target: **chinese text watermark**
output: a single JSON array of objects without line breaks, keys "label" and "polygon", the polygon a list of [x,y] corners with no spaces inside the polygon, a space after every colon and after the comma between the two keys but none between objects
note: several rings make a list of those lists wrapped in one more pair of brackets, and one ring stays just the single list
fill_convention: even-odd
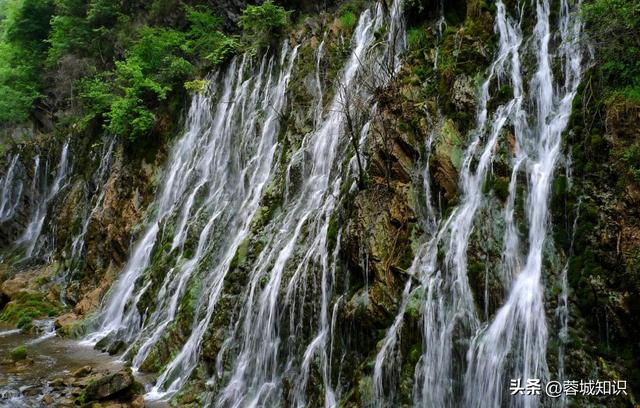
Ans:
[{"label": "chinese text watermark", "polygon": [[545,383],[540,379],[518,379],[510,379],[510,391],[511,395],[546,395],[552,398],[557,398],[563,395],[570,396],[582,395],[587,396],[612,395],[627,395],[627,382],[623,380],[616,381],[604,380],[568,380],[563,382],[551,380]]}]

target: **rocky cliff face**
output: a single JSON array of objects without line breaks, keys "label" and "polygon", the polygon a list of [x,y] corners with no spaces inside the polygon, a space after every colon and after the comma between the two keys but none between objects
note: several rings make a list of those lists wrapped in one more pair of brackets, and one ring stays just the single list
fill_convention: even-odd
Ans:
[{"label": "rocky cliff face", "polygon": [[[306,377],[301,391],[292,376],[278,377],[278,400],[284,404],[323,405],[328,399],[328,384],[333,384],[340,406],[369,406],[383,389],[387,406],[410,406],[416,401],[415,376],[424,351],[424,297],[427,291],[413,272],[424,245],[464,198],[460,178],[476,124],[477,92],[499,48],[494,27],[496,8],[479,1],[446,3],[405,2],[407,41],[398,70],[378,84],[365,71],[358,80],[371,82],[353,89],[356,97],[342,100],[346,124],[340,167],[330,172],[345,179],[332,194],[332,210],[290,232],[312,247],[314,233],[325,238],[323,257],[299,249],[282,269],[283,279],[295,280],[301,264],[308,268],[291,296],[286,282],[272,291],[282,324],[278,339],[291,347],[292,362]],[[12,158],[19,155],[19,175],[10,182],[25,190],[14,214],[0,223],[2,306],[1,320],[29,329],[31,319],[47,315],[58,316],[58,333],[82,337],[96,329],[96,319],[109,301],[107,291],[119,277],[160,209],[156,199],[168,179],[162,173],[181,134],[169,135],[153,146],[135,147],[92,130],[82,135],[47,135],[25,138],[6,151],[1,173],[7,178]],[[638,140],[639,105],[613,100],[603,106],[585,78],[574,101],[570,123],[562,137],[562,157],[555,171],[552,187],[550,229],[543,251],[544,307],[549,335],[546,360],[551,379],[561,370],[566,379],[628,380],[629,396],[613,401],[594,397],[575,399],[575,404],[633,405],[640,384],[638,339],[638,297],[640,290],[640,192],[637,176],[629,172],[624,152]],[[288,226],[287,211],[297,211],[296,193],[305,187],[313,152],[306,138],[332,113],[325,112],[345,81],[341,69],[349,61],[356,24],[343,17],[347,12],[356,15],[371,4],[349,3],[322,13],[306,3],[293,5],[310,14],[288,33],[288,52],[297,52],[280,113],[275,163],[245,236],[228,261],[218,252],[198,257],[198,268],[187,279],[169,320],[136,368],[158,374],[168,388],[176,376],[171,367],[197,330],[203,329],[197,345],[199,355],[181,389],[171,395],[180,406],[200,406],[229,391],[227,384],[244,352],[241,321],[261,323],[244,313],[249,295],[257,297],[272,284],[268,276],[255,275],[267,247],[273,251],[269,266],[279,263],[276,227]],[[509,125],[495,145],[490,171],[482,183],[483,201],[469,231],[466,268],[474,305],[483,325],[495,318],[508,292],[497,273],[505,258],[505,208],[511,203],[515,219],[525,219],[524,180],[510,187],[514,153],[518,148],[514,128]],[[160,311],[165,278],[181,268],[198,252],[199,235],[206,221],[196,213],[179,248],[172,244],[181,221],[178,212],[166,214],[140,279],[132,282],[138,297],[125,305],[139,316],[140,337],[110,332],[97,345],[107,351],[136,359],[155,329],[146,319]],[[217,307],[202,329],[196,323],[209,313],[203,292],[219,290],[207,284],[206,272],[227,261]],[[26,258],[24,246],[14,244],[33,221],[42,197],[49,197],[33,255]],[[403,320],[381,380],[378,358],[399,315]],[[509,85],[492,83],[488,108],[493,111],[510,99],[514,91]],[[304,346],[318,339],[324,326],[330,327],[332,355],[324,356]],[[52,188],[65,141],[69,140],[70,169],[53,195]],[[386,42],[390,21],[384,20],[369,45],[374,52]],[[230,22],[236,19],[243,4],[233,2],[221,6]],[[451,352],[462,362],[467,344],[455,344]],[[326,269],[323,262],[331,264],[331,293],[325,291]],[[568,311],[568,333],[558,313],[564,306]],[[225,229],[214,226],[214,239],[224,240]],[[372,12],[387,13],[392,4],[383,3]],[[568,277],[567,301],[563,300],[563,273]],[[456,326],[450,336],[463,338],[464,328]],[[194,189],[192,202],[209,202]],[[446,257],[447,247],[437,250],[438,263]],[[284,51],[276,50],[264,56],[279,59]],[[41,171],[41,187],[29,187]],[[367,138],[359,139],[365,125]]]}]

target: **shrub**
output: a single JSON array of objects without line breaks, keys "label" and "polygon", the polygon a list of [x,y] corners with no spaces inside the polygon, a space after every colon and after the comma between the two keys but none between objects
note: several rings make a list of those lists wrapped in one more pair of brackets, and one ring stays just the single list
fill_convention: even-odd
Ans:
[{"label": "shrub", "polygon": [[48,63],[53,64],[60,60],[64,55],[69,53],[80,54],[89,47],[91,35],[90,27],[85,18],[86,12],[86,5],[84,1],[76,0],[56,0],[56,14],[50,19],[51,31],[47,40],[50,45],[48,52]]},{"label": "shrub", "polygon": [[190,54],[196,55],[214,65],[223,62],[230,56],[236,53],[240,46],[237,38],[223,34],[219,29],[222,23],[222,19],[203,7],[194,8],[186,7],[187,17],[190,23],[190,27],[187,33],[187,40],[183,49]]},{"label": "shrub", "polygon": [[[106,129],[117,136],[127,137],[132,141],[149,134],[155,122],[154,107],[168,95],[175,83],[181,82],[191,74],[193,68],[190,62],[185,59],[181,48],[186,40],[184,34],[174,30],[144,27],[139,30],[139,38],[124,61],[116,62],[114,90],[115,96],[106,115]],[[99,101],[107,101],[108,95],[106,88],[99,82],[89,83],[88,92],[83,93],[85,97],[92,96]]]},{"label": "shrub", "polygon": [[354,28],[357,22],[357,16],[351,11],[349,10],[345,12],[339,17],[340,25],[343,29],[350,31]]},{"label": "shrub", "polygon": [[207,87],[209,83],[209,81],[205,80],[195,80],[191,81],[184,82],[184,86],[187,91],[198,93],[202,93],[205,92]]},{"label": "shrub", "polygon": [[240,16],[238,24],[243,31],[243,38],[247,47],[257,49],[265,47],[272,44],[281,37],[288,23],[290,12],[286,11],[283,7],[276,5],[270,0],[269,0],[260,5],[248,5]]},{"label": "shrub", "polygon": [[622,157],[622,161],[628,166],[627,170],[636,182],[640,183],[640,146],[637,144],[633,144],[624,150]]},{"label": "shrub", "polygon": [[597,65],[609,87],[615,87],[640,86],[640,18],[640,2],[633,0],[595,0],[583,4],[582,9],[586,25],[586,30],[597,49],[596,57]]}]

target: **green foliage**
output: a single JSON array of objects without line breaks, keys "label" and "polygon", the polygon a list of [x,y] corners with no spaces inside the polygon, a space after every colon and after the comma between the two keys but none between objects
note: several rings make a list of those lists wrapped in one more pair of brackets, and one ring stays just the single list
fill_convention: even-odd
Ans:
[{"label": "green foliage", "polygon": [[[103,120],[107,130],[116,135],[127,138],[133,141],[149,134],[154,127],[157,117],[157,109],[172,91],[179,89],[183,85],[196,85],[196,82],[184,82],[195,73],[195,67],[192,61],[201,61],[208,65],[214,65],[222,62],[238,50],[239,44],[236,38],[225,35],[219,30],[222,20],[204,7],[186,7],[186,15],[189,25],[185,31],[162,27],[143,26],[136,31],[136,38],[128,48],[124,59],[115,62],[115,69],[111,72],[101,74],[93,78],[82,79],[80,83],[80,98],[85,108],[85,115],[81,124],[85,125],[94,119]],[[115,14],[107,8],[101,7],[101,20],[113,18]]]},{"label": "green foliage", "polygon": [[15,361],[22,360],[26,359],[27,355],[27,350],[25,346],[21,345],[11,350],[10,354],[11,358]]},{"label": "green foliage", "polygon": [[283,7],[273,4],[272,0],[268,0],[260,5],[248,5],[240,16],[238,24],[243,31],[243,40],[248,48],[258,49],[263,48],[271,44],[282,36],[289,20],[290,12],[286,11]]},{"label": "green foliage", "polygon": [[50,28],[50,20],[54,10],[52,2],[44,0],[24,0],[20,2],[10,3],[16,8],[9,13],[5,27],[5,40],[9,43],[21,48],[23,51],[34,54],[38,54],[46,50],[46,45],[43,41],[47,38]]},{"label": "green foliage", "polygon": [[[156,117],[153,111],[158,102],[165,99],[175,83],[182,82],[191,74],[193,68],[191,63],[187,61],[181,48],[185,41],[185,35],[179,31],[159,28],[144,27],[139,30],[139,38],[130,50],[126,59],[116,63],[114,90],[115,95],[106,116],[106,127],[109,132],[119,136],[127,137],[131,140],[147,135],[153,127]],[[109,100],[105,88],[99,81],[93,81],[87,92],[82,95],[86,98],[101,101]],[[96,116],[95,108],[90,114]]]},{"label": "green foliage", "polygon": [[339,18],[340,24],[342,28],[349,31],[353,29],[355,26],[357,22],[357,17],[355,13],[349,10],[346,10]]},{"label": "green foliage", "polygon": [[27,330],[31,328],[33,320],[30,316],[26,315],[22,315],[24,316],[21,316],[16,325],[16,327],[20,329]]},{"label": "green foliage", "polygon": [[628,167],[627,169],[636,182],[640,183],[640,146],[636,143],[625,149],[622,155],[622,160]]},{"label": "green foliage", "polygon": [[118,3],[111,0],[91,0],[87,8],[86,19],[93,28],[104,27],[109,27],[114,26],[117,22],[120,14],[120,10],[118,7]]},{"label": "green foliage", "polygon": [[238,39],[235,37],[228,36],[219,31],[222,23],[222,19],[203,7],[194,8],[186,7],[187,13],[187,17],[190,23],[190,28],[186,35],[187,39],[183,49],[188,53],[200,56],[215,65],[222,62],[232,55],[236,53],[240,46]]},{"label": "green foliage", "polygon": [[6,17],[2,22],[2,31],[0,35],[0,123],[16,123],[26,120],[36,100],[40,97],[41,87],[41,74],[43,55],[46,49],[46,45],[44,41],[48,35],[50,27],[49,21],[53,12],[53,5],[50,1],[34,0],[10,1],[2,5],[2,14]]},{"label": "green foliage", "polygon": [[[8,0],[0,3],[0,124],[25,122],[43,93],[49,98],[43,105],[54,112],[74,107],[72,123],[76,129],[83,129],[92,124],[103,125],[108,132],[133,141],[149,135],[155,128],[161,133],[165,131],[161,126],[156,126],[160,111],[175,108],[179,103],[168,104],[166,100],[170,94],[204,90],[204,81],[191,81],[197,75],[227,60],[242,49],[254,51],[272,44],[282,36],[289,20],[289,12],[269,1],[262,4],[246,6],[238,25],[244,30],[241,36],[226,35],[222,30],[223,20],[205,5],[187,5],[178,0],[165,0],[116,2],[108,0]],[[69,81],[66,85],[42,84],[45,73]]]},{"label": "green foliage", "polygon": [[604,82],[610,87],[628,88],[635,89],[632,93],[639,93],[640,81],[640,2],[633,0],[596,0],[582,4],[587,31],[597,48],[596,58],[598,68],[603,76]]},{"label": "green foliage", "polygon": [[427,45],[427,41],[428,37],[425,28],[421,27],[416,27],[408,30],[407,35],[407,43],[410,49],[422,49]]},{"label": "green foliage", "polygon": [[15,324],[17,328],[28,329],[31,325],[32,319],[54,316],[58,313],[58,308],[45,299],[41,293],[19,293],[13,301],[7,304],[0,315],[0,322]]},{"label": "green foliage", "polygon": [[97,76],[92,78],[84,78],[79,81],[78,85],[81,101],[85,109],[85,116],[84,120],[89,121],[96,118],[101,119],[104,112],[108,111],[113,97],[110,84],[105,80],[104,76]]},{"label": "green foliage", "polygon": [[188,81],[184,83],[184,86],[187,91],[198,93],[204,93],[209,83],[209,81],[205,80],[194,80],[192,81]]},{"label": "green foliage", "polygon": [[77,0],[56,0],[56,13],[51,19],[51,31],[47,41],[50,45],[48,52],[48,62],[52,64],[58,61],[63,56],[68,53],[82,53],[86,50],[91,38],[91,32],[90,27],[85,18],[86,12],[86,6],[85,2]]}]

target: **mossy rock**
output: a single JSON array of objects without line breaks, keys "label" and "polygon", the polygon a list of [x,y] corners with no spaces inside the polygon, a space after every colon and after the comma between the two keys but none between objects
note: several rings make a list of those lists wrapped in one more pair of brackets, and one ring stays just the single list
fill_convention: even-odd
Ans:
[{"label": "mossy rock", "polygon": [[27,357],[27,351],[26,346],[22,345],[11,350],[10,353],[11,359],[15,361],[25,360]]},{"label": "mossy rock", "polygon": [[15,324],[18,328],[27,329],[31,327],[31,321],[38,318],[51,317],[57,315],[59,311],[59,307],[46,299],[44,294],[40,293],[21,292],[10,302],[6,305],[0,316],[0,321],[11,324]]}]

